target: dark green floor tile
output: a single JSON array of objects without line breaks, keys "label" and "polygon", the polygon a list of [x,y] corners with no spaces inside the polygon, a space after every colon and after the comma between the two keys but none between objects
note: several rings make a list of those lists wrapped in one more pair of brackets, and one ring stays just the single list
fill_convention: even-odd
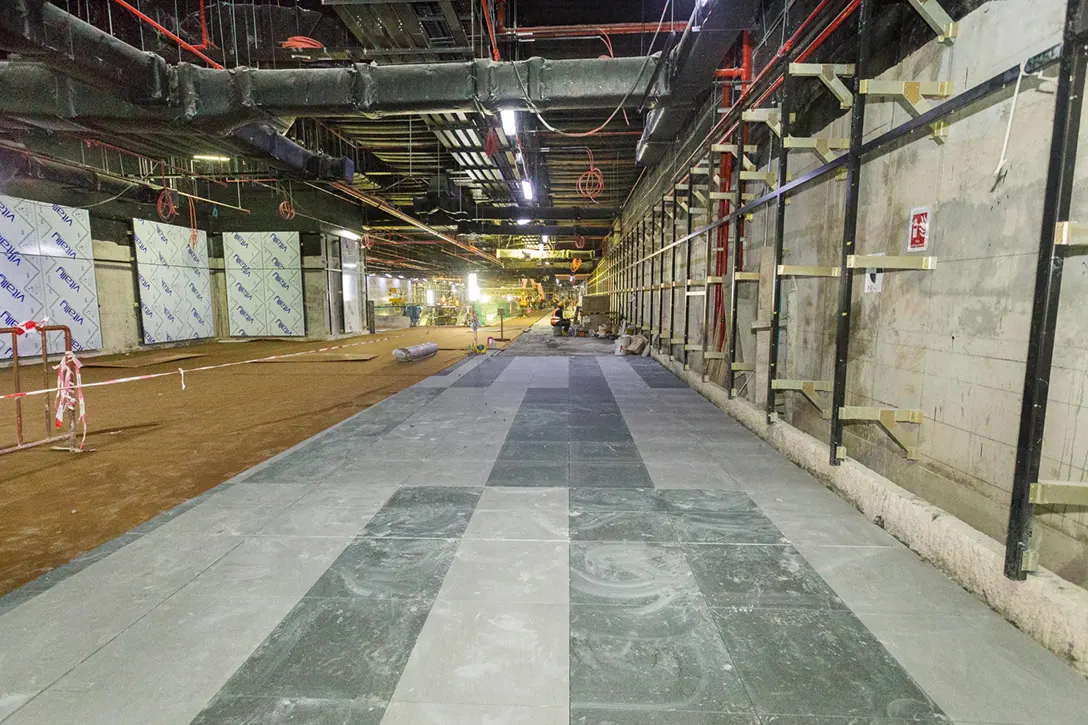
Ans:
[{"label": "dark green floor tile", "polygon": [[717,514],[699,513],[672,515],[680,541],[687,543],[717,544],[738,543],[761,544],[775,544],[788,543],[782,532],[765,516],[759,510]]},{"label": "dark green floor tile", "polygon": [[569,521],[570,540],[575,541],[607,541],[677,543],[677,535],[669,516],[665,514],[624,511],[611,512],[587,512],[571,515]]},{"label": "dark green floor tile", "polygon": [[280,697],[359,700],[370,702],[386,702],[391,697],[430,608],[419,602],[358,599],[305,598],[291,611],[224,686],[220,696],[276,696]]},{"label": "dark green floor tile", "polygon": [[[641,608],[573,605],[571,609],[570,634],[570,688],[572,709],[595,707],[603,709],[651,708],[659,711],[680,710],[744,713],[753,709],[708,611],[703,607],[672,606],[661,608]],[[671,722],[662,711],[662,723]]]},{"label": "dark green floor tile", "polygon": [[588,426],[571,426],[571,441],[599,441],[632,442],[633,440],[626,424],[602,425]]},{"label": "dark green floor tile", "polygon": [[628,511],[655,512],[660,510],[660,503],[655,490],[644,488],[618,488],[608,487],[582,488],[572,487],[569,496],[569,507],[572,514],[584,512],[605,512]]},{"label": "dark green floor tile", "polygon": [[781,607],[811,609],[845,608],[841,601],[793,546],[725,545],[694,545],[682,547],[700,589],[710,606],[743,606],[777,608]]},{"label": "dark green floor tile", "polygon": [[572,461],[570,468],[570,479],[572,487],[616,487],[639,488],[653,488],[653,483],[643,463]]},{"label": "dark green floor tile", "polygon": [[570,461],[641,463],[641,457],[636,446],[633,442],[621,441],[614,442],[604,441],[585,441],[571,440],[570,445]]},{"label": "dark green floor tile", "polygon": [[498,457],[498,461],[542,461],[560,463],[567,463],[569,454],[569,443],[565,441],[529,441],[507,440],[502,447]]},{"label": "dark green floor tile", "polygon": [[663,510],[678,514],[695,513],[709,513],[760,512],[759,508],[748,495],[740,491],[704,489],[665,489],[658,492]]},{"label": "dark green floor tile", "polygon": [[379,725],[384,713],[384,706],[349,700],[302,698],[257,698],[245,697],[217,699],[202,711],[191,725]]},{"label": "dark green floor tile", "polygon": [[551,462],[535,461],[531,462],[497,461],[492,468],[487,482],[487,486],[522,486],[567,487],[569,483],[569,466],[566,461],[558,462]]},{"label": "dark green floor tile", "polygon": [[440,539],[459,538],[467,527],[473,508],[465,507],[456,507],[445,504],[436,503],[407,506],[386,507],[377,512],[361,533],[363,537],[422,538]]},{"label": "dark green floor tile", "polygon": [[482,488],[438,486],[406,486],[398,489],[386,502],[385,507],[425,506],[435,504],[473,510],[482,492]]},{"label": "dark green floor tile", "polygon": [[522,405],[515,416],[513,423],[513,428],[526,427],[549,426],[564,426],[569,425],[569,413],[565,407],[552,406],[548,407],[529,407]]},{"label": "dark green floor tile", "polygon": [[354,541],[345,549],[307,593],[306,597],[358,597],[376,599],[416,599],[432,601],[439,589],[454,558],[458,544],[457,540],[434,539],[387,539],[361,538]]},{"label": "dark green floor tile", "polygon": [[516,418],[507,435],[506,441],[528,441],[532,442],[547,441],[569,442],[570,438],[570,428],[565,424],[559,424],[527,423]]},{"label": "dark green floor tile", "polygon": [[570,601],[576,604],[605,604],[656,608],[676,604],[689,605],[699,603],[700,590],[680,547],[651,543],[615,542],[570,542]]},{"label": "dark green floor tile", "polygon": [[576,708],[571,711],[570,725],[761,725],[755,715],[683,711],[672,710],[668,711],[653,709],[596,709]]},{"label": "dark green floor tile", "polygon": [[942,716],[938,716],[919,719],[892,719],[884,717],[849,717],[845,718],[829,717],[815,717],[791,715],[762,715],[760,721],[764,725],[950,725],[949,720]]},{"label": "dark green floor tile", "polygon": [[844,611],[824,611],[776,609],[718,609],[713,612],[727,647],[759,713],[919,720],[941,715],[940,711],[879,642],[852,613]]}]

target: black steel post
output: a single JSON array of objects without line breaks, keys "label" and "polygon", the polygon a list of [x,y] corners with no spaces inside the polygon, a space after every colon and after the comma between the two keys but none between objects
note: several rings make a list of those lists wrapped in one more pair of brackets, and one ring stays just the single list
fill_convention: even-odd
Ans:
[{"label": "black steel post", "polygon": [[[738,216],[733,223],[734,237],[731,278],[728,328],[726,332],[728,337],[726,362],[727,366],[727,394],[729,398],[734,398],[735,380],[734,364],[736,360],[737,328],[739,293],[736,276],[741,270],[744,217]],[[735,145],[737,150],[735,170],[733,177],[735,196],[734,208],[739,209],[743,204],[743,183],[741,179],[741,172],[744,168],[746,123],[742,119],[737,125]]]},{"label": "black steel post", "polygon": [[[654,317],[655,306],[654,277],[656,257],[651,257],[649,261],[648,290],[649,307],[648,326],[650,329],[650,336],[651,344],[653,339],[655,315]],[[651,253],[655,250],[656,242],[657,222],[656,207],[651,207],[651,222],[649,240],[649,249]]]},{"label": "black steel post", "polygon": [[[658,349],[660,352],[662,339],[664,335],[664,255],[661,253],[658,265],[659,270],[658,273],[659,278],[658,283],[658,318],[657,327],[659,336]],[[665,239],[666,221],[669,218],[666,210],[666,200],[663,195],[661,203],[661,210],[660,214],[661,224],[661,232],[660,249],[663,251],[666,243]]]},{"label": "black steel post", "polygon": [[854,102],[852,111],[849,150],[847,154],[847,179],[843,238],[840,257],[839,299],[836,329],[835,366],[832,399],[830,442],[830,464],[837,465],[842,461],[839,453],[843,439],[843,424],[839,412],[845,404],[853,282],[852,270],[847,267],[848,256],[854,254],[859,206],[860,175],[862,164],[862,146],[864,134],[865,95],[859,93],[860,81],[868,77],[871,37],[872,0],[862,0],[858,13],[858,52],[853,83]]},{"label": "black steel post", "polygon": [[670,223],[672,229],[670,253],[670,302],[669,309],[670,315],[669,326],[669,349],[670,359],[674,359],[673,337],[676,318],[676,294],[675,290],[676,274],[676,248],[675,244],[677,238],[676,225],[678,205],[675,184],[671,192],[672,198],[672,215]]},{"label": "black steel post", "polygon": [[1055,230],[1060,222],[1069,221],[1088,59],[1088,35],[1085,31],[1085,0],[1069,0],[1067,10],[1051,140],[1049,164],[1043,207],[1033,307],[1028,343],[1025,378],[1006,546],[1004,573],[1009,579],[1020,580],[1025,579],[1024,556],[1030,547],[1034,506],[1029,500],[1030,486],[1038,481],[1041,459],[1065,251],[1066,247],[1055,244]]},{"label": "black steel post", "polygon": [[[766,410],[768,423],[773,423],[777,419],[776,410],[777,398],[774,383],[777,377],[778,368],[781,309],[781,285],[777,268],[782,262],[784,254],[784,233],[787,196],[781,193],[776,200],[774,252],[770,277],[772,286],[769,319],[769,333],[768,366],[766,396]],[[789,150],[784,141],[789,136],[791,99],[795,83],[788,70],[788,64],[783,74],[782,93],[779,106],[780,123],[779,152],[776,188],[782,188],[788,181],[788,162]]]},{"label": "black steel post", "polygon": [[689,327],[690,301],[687,294],[691,277],[691,256],[692,249],[691,236],[693,224],[693,217],[692,210],[694,206],[694,183],[690,169],[686,177],[687,189],[686,241],[684,242],[685,250],[685,258],[684,281],[682,293],[684,307],[683,322],[683,358],[685,370],[689,365],[690,351],[688,350],[689,338]]}]

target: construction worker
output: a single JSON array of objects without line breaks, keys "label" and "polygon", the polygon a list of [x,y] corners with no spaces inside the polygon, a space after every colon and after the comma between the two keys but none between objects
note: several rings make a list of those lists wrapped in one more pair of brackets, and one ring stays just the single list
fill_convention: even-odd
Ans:
[{"label": "construction worker", "polygon": [[566,334],[572,322],[564,317],[564,307],[563,303],[557,301],[557,305],[553,311],[551,317],[551,323],[553,330],[556,328],[561,328],[562,334]]}]

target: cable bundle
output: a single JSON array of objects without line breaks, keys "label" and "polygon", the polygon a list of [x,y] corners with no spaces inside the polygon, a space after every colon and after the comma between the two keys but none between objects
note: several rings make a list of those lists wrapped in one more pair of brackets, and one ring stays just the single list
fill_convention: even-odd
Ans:
[{"label": "cable bundle", "polygon": [[156,205],[158,214],[161,220],[165,222],[171,222],[179,215],[170,189],[164,188],[159,194]]},{"label": "cable bundle", "polygon": [[591,149],[587,147],[586,151],[589,158],[589,169],[577,178],[576,187],[579,195],[597,204],[597,198],[603,191],[605,185],[603,173],[599,168],[595,166],[594,159]]},{"label": "cable bundle", "polygon": [[312,38],[305,36],[292,36],[281,43],[281,47],[288,49],[312,49],[321,50],[325,47],[322,43]]}]

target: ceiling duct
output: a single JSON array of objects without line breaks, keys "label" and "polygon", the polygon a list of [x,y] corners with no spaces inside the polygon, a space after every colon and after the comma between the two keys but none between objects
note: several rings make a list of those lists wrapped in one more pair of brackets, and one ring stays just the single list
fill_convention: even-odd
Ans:
[{"label": "ceiling duct", "polygon": [[743,29],[751,26],[759,0],[711,0],[706,3],[697,3],[686,31],[668,57],[667,65],[659,75],[657,89],[658,103],[647,113],[644,132],[636,147],[636,160],[641,165],[651,165],[657,162],[680,134],[703,95],[711,87],[716,69],[720,66],[726,52],[735,42]]}]

